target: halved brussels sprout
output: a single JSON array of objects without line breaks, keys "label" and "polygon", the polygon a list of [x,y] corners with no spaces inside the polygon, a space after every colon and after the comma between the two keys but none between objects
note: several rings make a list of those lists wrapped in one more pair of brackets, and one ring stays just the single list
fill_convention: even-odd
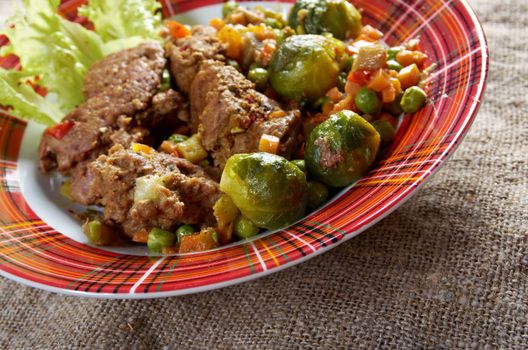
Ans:
[{"label": "halved brussels sprout", "polygon": [[329,186],[334,187],[344,187],[359,179],[366,171],[375,159],[380,145],[380,135],[373,126],[362,117],[351,111],[342,111],[333,115],[314,129],[311,133],[306,144],[305,155],[306,166],[310,175]]},{"label": "halved brussels sprout", "polygon": [[300,34],[317,34],[330,33],[336,38],[343,40],[357,37],[361,31],[362,25],[360,12],[351,4],[345,0],[297,0],[290,13],[289,18],[289,25]]},{"label": "halved brussels sprout", "polygon": [[344,65],[344,43],[336,39],[315,35],[296,35],[286,39],[275,53],[271,64],[269,81],[274,90],[282,96],[298,101],[306,100],[313,102],[324,96],[327,91],[336,85],[336,81],[341,70]]},{"label": "halved brussels sprout", "polygon": [[306,176],[298,167],[282,157],[267,153],[253,153],[251,154],[240,154],[234,155],[228,159],[221,178],[220,188],[224,193],[228,194],[244,216],[261,228],[277,229],[292,223],[304,215],[307,203],[307,187]]}]

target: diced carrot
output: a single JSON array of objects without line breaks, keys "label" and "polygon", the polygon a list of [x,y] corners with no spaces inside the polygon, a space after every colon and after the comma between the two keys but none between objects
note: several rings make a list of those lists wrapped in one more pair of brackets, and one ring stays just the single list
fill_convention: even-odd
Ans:
[{"label": "diced carrot", "polygon": [[179,251],[179,247],[173,246],[171,247],[163,247],[162,250],[162,254],[165,255],[170,255],[177,254]]},{"label": "diced carrot", "polygon": [[259,144],[259,151],[265,152],[273,154],[277,154],[279,147],[280,143],[280,139],[278,137],[271,135],[267,134],[263,134],[260,139]]},{"label": "diced carrot", "polygon": [[343,110],[350,110],[354,109],[352,107],[353,97],[350,95],[346,95],[346,97],[338,103],[334,105],[334,107],[331,113],[336,113]]},{"label": "diced carrot", "polygon": [[179,249],[179,253],[185,253],[201,251],[212,249],[218,246],[218,243],[215,239],[216,232],[211,229],[202,229],[199,234],[187,235],[182,237]]},{"label": "diced carrot", "polygon": [[327,116],[331,113],[334,108],[334,103],[330,101],[324,103],[322,107],[322,114],[326,116]]},{"label": "diced carrot", "polygon": [[165,153],[170,154],[177,156],[179,156],[178,153],[177,148],[175,143],[168,140],[164,140],[160,146],[160,151]]},{"label": "diced carrot", "polygon": [[382,32],[369,25],[365,25],[361,30],[360,35],[363,35],[373,41],[376,41],[382,38],[383,34]]},{"label": "diced carrot", "polygon": [[414,64],[415,62],[418,66],[422,66],[424,62],[427,57],[427,55],[419,51],[413,51],[413,56]]},{"label": "diced carrot", "polygon": [[327,92],[326,96],[330,98],[331,101],[335,103],[336,102],[340,101],[343,97],[343,95],[336,86]]},{"label": "diced carrot", "polygon": [[371,77],[369,82],[367,86],[372,90],[377,91],[375,92],[380,92],[387,88],[391,86],[390,77],[383,69],[378,69]]},{"label": "diced carrot", "polygon": [[414,63],[414,61],[413,52],[408,50],[401,50],[396,56],[396,58],[397,62],[401,64],[403,67],[408,66]]},{"label": "diced carrot", "polygon": [[382,98],[382,102],[385,103],[389,103],[394,101],[396,97],[396,92],[393,86],[391,85],[388,86],[388,87],[381,91]]},{"label": "diced carrot", "polygon": [[242,50],[242,36],[234,27],[230,25],[226,25],[219,31],[217,35],[219,40],[227,44],[226,55],[230,58],[237,60],[239,60],[241,56]]},{"label": "diced carrot", "polygon": [[218,30],[218,31],[222,29],[225,25],[225,23],[222,19],[218,18],[213,18],[210,22],[210,26],[211,26]]},{"label": "diced carrot", "polygon": [[345,86],[345,93],[350,96],[355,97],[360,89],[361,89],[362,85],[357,83],[350,80],[348,80]]},{"label": "diced carrot", "polygon": [[420,71],[417,66],[416,64],[412,64],[412,65],[405,67],[401,70],[400,71],[398,75],[398,80],[400,81],[402,89],[405,89],[411,86],[418,84],[420,77]]},{"label": "diced carrot", "polygon": [[148,240],[148,236],[149,234],[147,230],[145,229],[143,229],[134,234],[134,235],[132,239],[133,241],[138,243],[142,243],[146,244]]},{"label": "diced carrot", "polygon": [[286,112],[285,112],[282,110],[277,110],[269,114],[268,119],[282,118],[282,117],[286,116]]},{"label": "diced carrot", "polygon": [[244,26],[247,25],[247,20],[246,15],[242,12],[237,12],[235,13],[234,13],[229,16],[229,21],[232,23],[244,25]]},{"label": "diced carrot", "polygon": [[389,75],[394,78],[397,78],[398,74],[398,71],[393,70],[389,70]]},{"label": "diced carrot", "polygon": [[140,153],[150,154],[154,152],[155,152],[155,150],[149,146],[144,144],[138,143],[132,143],[131,147],[132,151],[136,152],[137,153],[142,152]]},{"label": "diced carrot", "polygon": [[395,129],[397,126],[398,121],[395,117],[388,113],[382,113],[380,117],[379,116],[379,120],[385,120],[391,123],[391,124]]},{"label": "diced carrot", "polygon": [[409,50],[413,51],[417,49],[419,45],[420,41],[419,39],[410,39],[405,45],[405,47]]},{"label": "diced carrot", "polygon": [[187,26],[180,23],[176,21],[170,20],[169,20],[165,22],[166,25],[169,29],[170,35],[175,39],[177,39],[185,37],[191,35],[191,31],[190,30]]},{"label": "diced carrot", "polygon": [[427,57],[427,55],[419,51],[402,50],[397,54],[396,59],[403,67],[408,66],[414,63],[420,66],[422,65]]},{"label": "diced carrot", "polygon": [[401,85],[400,81],[396,78],[390,78],[391,84],[394,89],[396,94],[398,94],[400,93],[402,89],[401,90]]}]

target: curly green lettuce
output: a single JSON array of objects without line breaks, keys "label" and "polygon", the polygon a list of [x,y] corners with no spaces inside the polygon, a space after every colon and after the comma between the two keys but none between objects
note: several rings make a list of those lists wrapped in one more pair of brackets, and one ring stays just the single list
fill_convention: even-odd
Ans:
[{"label": "curly green lettuce", "polygon": [[52,125],[62,119],[62,112],[58,109],[56,105],[38,94],[28,82],[29,77],[18,71],[12,70],[7,70],[0,68],[0,90],[2,93],[0,96],[0,101],[3,105],[11,107],[9,113],[22,119],[28,119],[29,115],[33,121],[47,125]]},{"label": "curly green lettuce", "polygon": [[88,4],[79,8],[78,13],[82,16],[87,17],[94,25],[96,31],[103,41],[107,42],[124,38],[130,38],[137,37],[145,39],[158,39],[162,23],[161,12],[160,13],[161,6],[158,1],[154,0],[90,0]]},{"label": "curly green lettuce", "polygon": [[[89,18],[95,24],[95,31],[91,31],[79,24],[66,20],[57,13],[60,0],[23,0],[23,7],[18,9],[14,16],[8,19],[6,27],[0,34],[5,34],[9,40],[9,44],[1,49],[0,55],[11,53],[19,56],[22,68],[19,74],[1,72],[0,77],[0,86],[9,92],[0,94],[0,105],[10,107],[10,113],[22,119],[48,124],[60,121],[61,117],[69,112],[84,101],[82,90],[84,78],[91,65],[110,53],[133,47],[148,39],[159,39],[161,20],[157,3],[153,0],[93,0],[81,9],[81,13]],[[43,98],[30,92],[30,85],[15,82],[16,78],[37,81],[49,91],[49,97]]]}]

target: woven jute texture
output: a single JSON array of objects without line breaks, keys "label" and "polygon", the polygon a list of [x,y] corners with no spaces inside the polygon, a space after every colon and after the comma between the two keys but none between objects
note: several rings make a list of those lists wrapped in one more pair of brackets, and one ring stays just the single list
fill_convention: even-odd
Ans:
[{"label": "woven jute texture", "polygon": [[313,348],[336,349],[377,348],[443,349],[462,348],[490,349],[501,348],[528,349],[528,0],[495,1],[475,0],[471,2],[483,22],[490,43],[491,65],[487,94],[477,119],[461,146],[440,172],[408,203],[365,233],[325,254],[295,267],[249,283],[196,295],[144,301],[119,301],[73,298],[37,290],[0,278],[0,349],[205,349],[266,349]]}]

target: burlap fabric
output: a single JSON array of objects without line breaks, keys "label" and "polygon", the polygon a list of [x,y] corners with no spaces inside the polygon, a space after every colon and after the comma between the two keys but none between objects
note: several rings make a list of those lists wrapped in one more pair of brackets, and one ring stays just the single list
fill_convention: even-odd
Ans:
[{"label": "burlap fabric", "polygon": [[73,298],[37,290],[0,278],[0,349],[61,349],[66,348],[113,349],[278,348],[429,348],[433,349],[468,348],[528,348],[528,97],[528,2],[524,0],[498,1],[476,0],[471,2],[483,21],[490,45],[491,69],[487,93],[478,118],[460,148],[439,174],[402,208],[362,235],[317,258],[290,269],[253,282],[201,294],[150,301],[116,301]]}]

